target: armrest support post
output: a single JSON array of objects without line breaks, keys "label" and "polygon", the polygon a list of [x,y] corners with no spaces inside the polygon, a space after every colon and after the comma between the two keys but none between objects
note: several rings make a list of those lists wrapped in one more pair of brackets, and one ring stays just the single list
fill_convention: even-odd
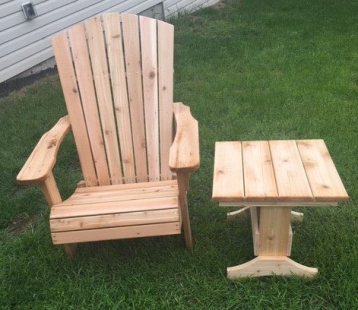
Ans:
[{"label": "armrest support post", "polygon": [[45,196],[47,202],[50,208],[54,205],[58,204],[62,202],[62,199],[55,180],[52,171],[49,176],[42,182],[41,181],[40,186]]},{"label": "armrest support post", "polygon": [[192,238],[190,222],[188,206],[187,199],[187,195],[189,180],[189,175],[191,175],[187,172],[178,172],[177,175],[177,179],[179,191],[179,198],[180,206],[184,235],[185,243],[187,247],[188,248],[192,248]]}]

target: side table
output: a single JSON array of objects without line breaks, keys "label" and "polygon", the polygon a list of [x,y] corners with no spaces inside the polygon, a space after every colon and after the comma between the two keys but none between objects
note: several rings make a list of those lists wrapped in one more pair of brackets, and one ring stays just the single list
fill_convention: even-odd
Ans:
[{"label": "side table", "polygon": [[237,266],[227,268],[228,278],[233,279],[244,277],[253,277],[273,275],[284,275],[313,276],[318,272],[316,268],[311,268],[300,264],[289,258],[291,252],[292,238],[291,217],[302,218],[302,214],[290,210],[295,207],[336,206],[339,202],[348,200],[348,195],[323,140],[277,140],[273,141],[216,142],[212,200],[219,202],[219,206],[228,206],[243,207],[243,209],[234,213],[239,213],[246,209],[250,210],[255,259]]}]

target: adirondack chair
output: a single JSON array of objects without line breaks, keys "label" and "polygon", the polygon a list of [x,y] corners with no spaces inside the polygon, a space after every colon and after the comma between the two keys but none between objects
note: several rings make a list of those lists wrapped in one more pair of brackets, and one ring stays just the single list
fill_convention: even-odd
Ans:
[{"label": "adirondack chair", "polygon": [[[191,248],[192,242],[186,195],[188,190],[189,174],[199,168],[199,150],[198,123],[191,115],[189,107],[181,103],[173,103],[173,58],[174,28],[170,24],[145,17],[128,14],[112,13],[94,17],[57,35],[52,43],[68,112],[51,130],[44,134],[17,177],[20,184],[39,184],[51,209],[50,216],[50,225],[52,240],[55,245],[64,245],[66,252],[71,256],[75,255],[76,244],[82,242],[167,235],[180,234],[182,227],[186,246]],[[52,172],[61,142],[71,128],[73,133],[84,179],[68,199],[62,200]]]}]

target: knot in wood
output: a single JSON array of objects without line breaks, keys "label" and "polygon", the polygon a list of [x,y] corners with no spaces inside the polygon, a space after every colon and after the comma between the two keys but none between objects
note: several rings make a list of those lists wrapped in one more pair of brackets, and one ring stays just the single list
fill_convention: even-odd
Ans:
[{"label": "knot in wood", "polygon": [[57,142],[57,139],[54,138],[50,140],[49,143],[48,147],[47,148],[49,149],[55,146],[56,146]]},{"label": "knot in wood", "polygon": [[153,71],[152,70],[149,74],[149,78],[152,79],[155,77],[155,72]]}]

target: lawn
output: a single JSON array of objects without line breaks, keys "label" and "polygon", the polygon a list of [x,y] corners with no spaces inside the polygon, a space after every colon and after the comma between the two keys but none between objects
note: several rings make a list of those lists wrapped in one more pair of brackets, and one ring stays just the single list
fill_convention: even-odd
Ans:
[{"label": "lawn", "polygon": [[[49,210],[39,188],[16,185],[16,175],[42,134],[66,113],[58,77],[51,76],[0,99],[0,120],[1,128],[0,151],[0,309],[289,309],[358,309],[358,55],[358,2],[354,0],[247,0],[231,1],[171,20],[175,27],[175,99],[189,105],[200,126],[201,169],[192,176],[189,199],[194,245],[193,251],[186,250],[181,236],[80,244],[76,259],[72,260],[66,256],[61,248],[52,246],[49,230]],[[271,277],[230,281],[226,279],[226,267],[240,264],[253,258],[250,222],[245,217],[226,222],[226,210],[210,200],[215,141],[237,140],[290,139],[297,138],[324,138],[351,199],[335,208],[306,208],[304,223],[293,225],[294,234],[292,258],[300,263],[319,268],[319,275],[313,279]],[[68,137],[61,148],[55,173],[63,198],[69,197],[81,177],[73,139]]]}]

